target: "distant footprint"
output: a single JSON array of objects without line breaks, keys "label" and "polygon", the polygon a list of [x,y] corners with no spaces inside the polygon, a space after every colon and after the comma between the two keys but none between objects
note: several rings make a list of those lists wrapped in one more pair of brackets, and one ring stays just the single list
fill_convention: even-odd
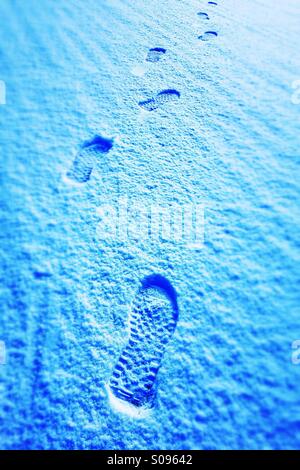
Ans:
[{"label": "distant footprint", "polygon": [[217,6],[219,4],[216,2],[212,1],[208,1],[208,4],[211,5]]},{"label": "distant footprint", "polygon": [[197,38],[203,41],[209,41],[213,39],[218,36],[218,33],[213,31],[207,31],[202,35]]},{"label": "distant footprint", "polygon": [[166,49],[157,47],[155,48],[153,48],[149,49],[146,59],[147,62],[151,62],[154,63],[159,61],[166,53]]},{"label": "distant footprint", "polygon": [[176,101],[180,98],[180,94],[177,90],[171,89],[167,89],[157,94],[155,98],[152,98],[147,100],[141,101],[138,103],[141,108],[149,112],[160,108],[166,104],[167,103]]},{"label": "distant footprint", "polygon": [[76,156],[71,167],[66,176],[71,180],[77,183],[85,183],[89,180],[94,166],[97,160],[98,155],[101,154],[108,153],[111,148],[112,148],[113,144],[112,140],[99,136],[95,136],[92,140],[85,143],[80,151]]},{"label": "distant footprint", "polygon": [[177,91],[173,89],[169,89],[161,92],[157,94],[156,101],[161,104],[163,104],[172,101],[177,101],[180,97],[180,93]]},{"label": "distant footprint", "polygon": [[115,398],[135,407],[150,407],[154,396],[153,386],[166,348],[174,332],[178,318],[178,309],[175,290],[167,279],[159,275],[154,275],[146,278],[137,294],[133,303],[129,319],[130,333],[129,340],[116,365],[109,383],[109,389]]},{"label": "distant footprint", "polygon": [[150,112],[155,110],[159,107],[157,102],[156,99],[155,99],[152,98],[147,100],[141,101],[138,103],[141,108],[145,110]]},{"label": "distant footprint", "polygon": [[[167,51],[165,48],[159,47],[155,47],[150,49],[149,49],[146,57],[145,62],[152,63],[156,63],[160,61],[165,55]],[[139,64],[141,65],[137,65],[132,68],[132,73],[136,76],[140,76],[140,77],[144,76],[146,72],[149,68],[146,64]]]},{"label": "distant footprint", "polygon": [[209,20],[209,15],[207,13],[203,12],[198,12],[197,14],[201,19],[205,20]]}]

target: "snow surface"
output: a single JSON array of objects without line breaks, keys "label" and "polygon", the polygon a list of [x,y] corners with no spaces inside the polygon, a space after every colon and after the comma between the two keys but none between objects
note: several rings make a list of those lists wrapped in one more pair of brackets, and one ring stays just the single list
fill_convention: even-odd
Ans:
[{"label": "snow surface", "polygon": [[[1,254],[1,309],[0,340],[6,343],[6,365],[0,365],[0,447],[6,449],[165,449],[300,448],[300,366],[291,363],[291,343],[300,337],[299,306],[299,105],[293,97],[293,82],[300,79],[299,34],[300,4],[298,0],[217,0],[218,6],[199,0],[2,0],[0,4],[0,79],[6,83],[6,104],[0,106],[2,155]],[[132,303],[144,277],[154,274],[163,275],[177,292],[179,315],[176,331],[169,342],[156,379],[157,394],[153,408],[140,418],[113,408],[106,386],[128,338],[128,317]],[[182,241],[142,239],[138,226],[132,228],[129,241],[99,236],[102,205],[117,207],[119,197],[127,197],[131,205],[205,204],[205,243],[202,249],[192,249]],[[95,135],[114,141],[109,152],[96,152],[89,178],[83,184],[67,177],[75,159]],[[175,90],[177,99],[157,99],[164,90]],[[156,104],[151,112],[138,104],[148,100]],[[148,53],[153,47],[167,50],[158,57]]]}]

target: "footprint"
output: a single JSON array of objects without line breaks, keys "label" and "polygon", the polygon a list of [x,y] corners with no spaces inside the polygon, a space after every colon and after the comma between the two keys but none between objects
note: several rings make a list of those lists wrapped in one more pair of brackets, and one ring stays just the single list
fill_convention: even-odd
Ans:
[{"label": "footprint", "polygon": [[218,33],[213,31],[207,31],[202,35],[197,38],[203,41],[209,41],[214,38],[218,36]]},{"label": "footprint", "polygon": [[147,62],[153,62],[151,63],[157,62],[165,55],[166,51],[166,49],[157,47],[158,48],[151,48],[148,52],[146,59]]},{"label": "footprint", "polygon": [[[154,63],[155,63],[161,60],[166,53],[168,51],[164,48],[158,47],[153,48],[149,49],[146,57],[145,62]],[[149,69],[146,63],[143,65],[137,65],[133,67],[131,71],[132,71],[133,75],[141,77],[145,75],[145,74]]]},{"label": "footprint", "polygon": [[155,380],[166,348],[174,332],[178,318],[178,309],[175,290],[167,279],[159,275],[152,275],[145,279],[133,302],[129,319],[130,334],[128,342],[123,351],[114,370],[108,386],[109,390],[114,397],[128,405],[141,408],[149,408],[153,404]]},{"label": "footprint", "polygon": [[197,14],[200,18],[205,20],[209,20],[209,15],[207,13],[203,12],[198,12]]},{"label": "footprint", "polygon": [[77,183],[85,183],[89,180],[94,166],[97,160],[98,154],[108,153],[111,148],[112,148],[113,144],[112,140],[99,136],[95,136],[92,140],[85,143],[82,147],[80,151],[76,156],[71,167],[66,176],[71,180]]},{"label": "footprint", "polygon": [[163,104],[167,102],[173,101],[177,101],[180,97],[180,93],[176,90],[172,89],[168,89],[158,93],[156,100],[158,103]]},{"label": "footprint", "polygon": [[209,6],[210,5],[214,5],[216,6],[219,4],[216,2],[212,1],[208,1]]},{"label": "footprint", "polygon": [[167,89],[157,94],[155,98],[153,98],[143,101],[141,101],[138,103],[140,107],[149,112],[157,109],[161,107],[167,103],[174,101],[176,101],[180,98],[180,94],[177,90],[173,89]]},{"label": "footprint", "polygon": [[157,102],[156,99],[150,98],[152,99],[144,100],[146,101],[141,101],[138,103],[140,107],[149,112],[155,110],[159,107]]}]

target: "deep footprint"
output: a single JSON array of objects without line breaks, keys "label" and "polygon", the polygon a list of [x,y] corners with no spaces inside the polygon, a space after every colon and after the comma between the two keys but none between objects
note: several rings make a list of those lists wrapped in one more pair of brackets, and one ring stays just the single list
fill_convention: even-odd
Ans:
[{"label": "deep footprint", "polygon": [[159,104],[163,104],[167,103],[171,101],[177,101],[180,97],[180,93],[177,91],[173,89],[169,89],[163,91],[158,94],[156,100]]},{"label": "deep footprint", "polygon": [[209,20],[209,15],[207,13],[203,12],[198,12],[197,14],[200,18],[205,20]]},{"label": "deep footprint", "polygon": [[110,390],[116,398],[136,407],[151,407],[154,396],[154,384],[166,347],[174,332],[178,318],[178,309],[175,290],[167,279],[159,275],[153,275],[145,279],[133,303],[129,319],[130,333],[129,340],[116,365],[109,383]]},{"label": "deep footprint", "polygon": [[138,103],[140,107],[147,111],[152,111],[157,109],[161,107],[167,103],[174,101],[176,101],[180,98],[180,94],[177,90],[171,89],[167,89],[157,94],[156,98],[152,98],[144,101],[141,101]]},{"label": "deep footprint", "polygon": [[165,54],[166,53],[166,49],[162,48],[153,48],[149,50],[146,59],[146,61],[154,63],[159,61]]},{"label": "deep footprint", "polygon": [[211,41],[209,40],[213,39],[218,36],[218,33],[213,31],[207,31],[202,35],[197,38],[203,41]]},{"label": "deep footprint", "polygon": [[79,152],[76,156],[70,169],[67,173],[67,177],[73,181],[77,183],[85,183],[89,180],[94,166],[97,160],[98,155],[101,154],[108,153],[113,145],[112,140],[104,138],[100,136],[95,136],[92,140],[85,143]]}]

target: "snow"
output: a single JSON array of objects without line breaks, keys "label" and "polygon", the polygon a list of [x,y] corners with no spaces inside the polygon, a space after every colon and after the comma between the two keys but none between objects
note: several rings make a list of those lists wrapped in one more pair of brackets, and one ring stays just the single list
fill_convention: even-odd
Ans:
[{"label": "snow", "polygon": [[[203,0],[42,0],[2,0],[0,40],[1,84],[5,84],[6,104],[0,104],[2,154],[1,255],[1,302],[0,340],[5,343],[5,364],[0,365],[0,447],[6,449],[257,449],[300,448],[299,366],[292,363],[292,343],[300,338],[299,307],[299,105],[296,96],[300,70],[299,49],[299,0],[218,0],[215,6]],[[155,382],[155,403],[147,413],[125,409],[129,403],[112,403],[108,388],[111,375],[128,341],[131,307],[144,279],[154,274],[165,277],[177,293],[179,316],[176,329],[166,348]],[[204,245],[196,249],[170,235],[165,238],[141,237],[138,222],[128,238],[98,236],[104,206],[118,208],[119,198],[127,198],[131,207],[205,206]],[[85,182],[68,177],[75,160],[96,137],[112,143],[112,148],[93,154],[91,171]],[[157,60],[147,60],[151,48],[166,50]],[[150,110],[138,105],[150,99]]]}]

